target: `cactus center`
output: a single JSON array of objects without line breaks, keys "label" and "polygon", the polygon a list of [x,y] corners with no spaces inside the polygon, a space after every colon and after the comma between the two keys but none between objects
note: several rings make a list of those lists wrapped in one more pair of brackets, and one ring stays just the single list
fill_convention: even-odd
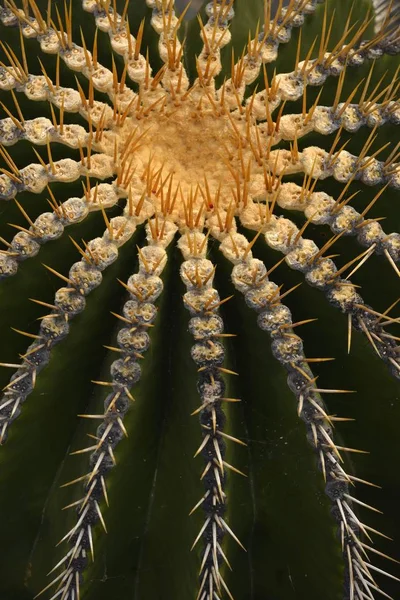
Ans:
[{"label": "cactus center", "polygon": [[[254,158],[249,148],[240,149],[242,161],[238,157],[238,137],[228,115],[230,110],[218,114],[214,111],[207,97],[203,94],[203,109],[198,108],[198,100],[187,99],[177,106],[169,100],[163,110],[152,110],[146,117],[139,119],[128,117],[122,127],[105,133],[104,151],[110,156],[114,156],[116,139],[118,143],[119,164],[123,166],[131,185],[135,188],[135,180],[143,186],[144,177],[151,181],[151,191],[160,190],[160,182],[163,196],[169,193],[174,198],[172,213],[179,220],[182,215],[183,205],[189,197],[194,208],[198,209],[205,204],[205,188],[213,198],[218,194],[220,208],[225,208],[233,201],[238,182],[242,177],[240,167],[241,162],[248,168],[249,162],[254,163]],[[208,208],[213,209],[213,203],[208,200]],[[131,147],[127,153],[127,146]]]}]

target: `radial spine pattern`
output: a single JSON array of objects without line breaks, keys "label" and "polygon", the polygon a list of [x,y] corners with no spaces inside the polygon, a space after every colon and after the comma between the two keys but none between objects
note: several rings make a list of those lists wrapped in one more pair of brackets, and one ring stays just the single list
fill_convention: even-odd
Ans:
[{"label": "radial spine pattern", "polygon": [[[93,210],[102,212],[105,225],[104,234],[80,245],[72,239],[81,256],[66,275],[45,264],[63,283],[50,303],[34,299],[46,309],[37,334],[17,331],[32,340],[18,363],[1,363],[14,371],[0,398],[0,444],[6,443],[9,430],[34,389],[41,370],[48,365],[54,347],[68,335],[73,318],[85,310],[87,296],[102,283],[103,272],[119,258],[119,249],[144,227],[148,244],[138,249],[139,270],[123,284],[130,296],[118,318],[124,325],[119,331],[109,381],[95,382],[110,389],[102,414],[79,416],[101,422],[91,437],[94,443],[71,454],[89,454],[88,471],[64,486],[84,483],[83,497],[67,506],[77,512],[75,526],[61,539],[70,546],[53,570],[62,570],[38,595],[51,591],[50,599],[79,600],[89,558],[94,559],[93,528],[100,522],[107,532],[103,504],[108,505],[107,474],[116,464],[114,449],[127,433],[123,420],[132,402],[157,310],[155,303],[164,288],[161,278],[175,234],[184,260],[179,273],[186,290],[182,300],[190,314],[191,356],[198,369],[199,408],[193,413],[199,420],[203,438],[196,452],[206,460],[202,475],[204,494],[193,510],[203,509],[205,519],[192,547],[202,544],[197,600],[233,599],[223,572],[231,567],[223,546],[229,536],[242,546],[227,519],[227,471],[242,472],[226,462],[226,446],[231,443],[246,444],[225,431],[224,405],[237,400],[225,396],[225,378],[233,373],[225,364],[224,323],[219,311],[222,301],[213,283],[216,268],[207,255],[210,238],[217,244],[224,257],[233,264],[232,283],[256,313],[258,326],[269,334],[273,356],[287,370],[287,382],[296,399],[298,416],[304,421],[307,438],[315,452],[338,529],[344,564],[344,600],[373,600],[375,592],[388,597],[375,580],[375,573],[397,578],[370,563],[372,552],[388,558],[372,545],[370,534],[380,534],[358,518],[356,504],[376,510],[355,497],[354,483],[372,484],[346,471],[342,453],[362,452],[335,442],[334,423],[348,419],[330,414],[321,394],[348,392],[319,388],[295,329],[311,320],[293,323],[291,312],[281,301],[288,293],[268,278],[274,269],[253,256],[254,246],[260,235],[291,269],[302,272],[307,283],[323,292],[330,303],[347,315],[349,352],[352,328],[361,332],[395,379],[400,380],[400,340],[385,329],[399,320],[368,305],[349,278],[376,253],[389,263],[394,277],[400,277],[400,233],[384,231],[379,219],[367,215],[386,189],[400,190],[400,153],[398,143],[385,158],[385,146],[371,150],[382,125],[400,125],[399,68],[391,82],[382,78],[376,87],[371,83],[378,58],[400,53],[400,36],[395,8],[379,1],[376,37],[363,40],[371,19],[355,24],[350,15],[334,48],[330,43],[334,21],[316,0],[293,0],[274,11],[266,0],[259,24],[238,59],[233,54],[230,75],[223,77],[223,48],[231,42],[230,25],[235,16],[235,1],[214,0],[205,6],[205,18],[199,18],[202,47],[195,60],[195,77],[185,67],[186,40],[181,31],[186,12],[176,15],[173,0],[147,0],[162,66],[155,72],[144,43],[145,21],[133,36],[129,22],[130,0],[125,2],[120,13],[112,0],[82,0],[82,9],[93,16],[96,28],[93,42],[73,39],[73,2],[42,12],[35,0],[6,0],[0,14],[3,26],[20,29],[20,49],[1,43],[4,58],[0,65],[0,89],[12,98],[13,109],[1,103],[5,116],[0,121],[0,153],[4,164],[0,176],[0,201],[16,202],[25,222],[0,253],[0,280],[16,276],[21,263],[38,255],[43,245],[61,237],[66,227],[84,221]],[[277,60],[280,44],[292,43],[292,31],[317,11],[323,13],[321,35],[303,52],[300,35],[293,72],[268,74],[267,65]],[[40,62],[42,75],[31,75],[24,39],[36,39],[43,53],[56,56],[55,78]],[[352,235],[364,249],[339,269],[330,251],[339,238]],[[379,188],[373,200],[360,212],[351,206],[350,185],[356,181]],[[48,195],[49,210],[33,220],[17,197],[22,192]],[[18,99],[23,94],[32,101],[49,103],[52,118],[25,119]],[[310,87],[322,86],[329,77],[336,78],[336,93],[330,106],[320,104],[320,93],[310,107],[306,95]],[[114,53],[123,59],[123,68],[103,66],[98,59],[100,39],[107,33]],[[23,141],[30,143],[38,160],[20,169],[12,156],[12,146]],[[59,203],[50,186],[82,180],[83,194]],[[345,149],[344,133],[355,133],[364,127],[372,130],[358,156]],[[344,100],[342,91],[352,70],[370,61],[368,75]],[[333,236],[321,247],[305,235],[309,225],[328,225]],[[335,135],[330,149],[301,145],[300,139],[310,134]],[[87,92],[77,76],[75,89],[61,85],[61,60],[69,70],[87,79]],[[317,183],[331,177],[344,186],[338,198],[316,189]],[[76,152],[77,158],[53,159],[52,150],[57,142]],[[289,218],[277,213],[278,209],[303,213],[306,222],[300,228]],[[69,114],[80,114],[87,126],[64,123]],[[302,112],[289,113],[290,103],[301,100]],[[255,232],[253,240],[238,232],[239,226]],[[108,210],[122,206],[122,215],[109,218]],[[302,185],[285,178],[299,174],[303,179]],[[34,147],[45,146],[47,161]]]}]

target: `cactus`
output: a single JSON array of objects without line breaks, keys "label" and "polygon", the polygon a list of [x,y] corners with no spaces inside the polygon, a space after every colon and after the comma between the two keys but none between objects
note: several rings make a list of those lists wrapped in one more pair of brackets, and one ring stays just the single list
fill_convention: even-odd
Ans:
[{"label": "cactus", "polygon": [[213,0],[208,3],[165,0],[6,1],[0,9],[2,58],[0,64],[1,243],[0,264],[1,379],[0,432],[2,543],[0,598],[18,600],[41,598],[68,600],[187,600],[258,599],[357,600],[400,597],[399,549],[389,539],[400,540],[398,443],[400,360],[398,303],[400,246],[398,199],[400,186],[399,11],[398,1],[270,0]]}]

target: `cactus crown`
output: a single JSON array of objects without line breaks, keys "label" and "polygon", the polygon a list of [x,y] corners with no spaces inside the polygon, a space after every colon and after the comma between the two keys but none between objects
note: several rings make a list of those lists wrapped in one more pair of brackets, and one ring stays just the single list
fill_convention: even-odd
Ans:
[{"label": "cactus crown", "polygon": [[[324,500],[309,500],[318,526],[326,529],[328,569],[303,580],[300,567],[293,580],[289,564],[283,586],[266,578],[260,586],[260,598],[307,597],[356,600],[387,595],[398,580],[379,560],[391,558],[373,545],[372,536],[386,537],[358,511],[370,507],[358,485],[375,486],[357,472],[347,456],[362,453],[343,442],[335,430],[350,418],[331,414],[322,396],[352,391],[323,385],[311,368],[320,368],[330,357],[310,358],[297,328],[315,320],[291,316],[302,303],[296,284],[286,290],[278,282],[284,262],[346,318],[348,354],[363,338],[391,391],[400,379],[400,350],[393,310],[397,302],[392,296],[385,307],[368,305],[354,281],[374,259],[392,282],[400,276],[400,234],[384,227],[374,210],[385,197],[393,198],[400,188],[400,144],[380,143],[382,134],[400,125],[399,70],[391,69],[400,50],[398,2],[374,1],[375,17],[354,18],[354,6],[332,11],[333,1],[319,7],[316,0],[268,1],[212,0],[193,21],[186,18],[197,6],[169,0],[135,1],[85,0],[67,3],[5,0],[0,19],[10,41],[1,42],[0,86],[4,116],[0,121],[0,200],[19,214],[12,239],[1,238],[0,285],[19,301],[20,288],[45,255],[47,274],[35,275],[34,289],[50,277],[60,285],[49,297],[33,300],[41,313],[39,330],[14,329],[29,341],[1,366],[12,371],[0,397],[0,439],[3,456],[19,465],[25,453],[21,439],[31,427],[29,409],[51,378],[57,382],[57,363],[84,355],[75,322],[83,322],[87,337],[103,331],[98,319],[109,300],[120,325],[107,343],[103,369],[91,368],[93,388],[70,377],[74,396],[70,410],[50,402],[64,420],[59,440],[54,439],[47,472],[38,476],[38,508],[34,507],[18,567],[18,579],[4,575],[4,593],[13,598],[47,597],[68,600],[83,598],[196,598],[200,600],[233,599],[237,569],[248,541],[252,549],[256,504],[269,513],[254,474],[241,470],[247,443],[250,463],[256,461],[251,432],[238,429],[233,363],[251,370],[251,359],[238,357],[226,325],[244,329],[241,335],[258,349],[258,335],[264,340],[261,353],[252,349],[254,360],[274,361],[281,399],[294,398],[290,411],[303,422],[298,430],[308,443],[302,447],[307,483],[315,496],[324,488]],[[168,556],[164,557],[172,587],[167,592],[143,573],[163,546],[162,534],[150,522],[153,517],[158,473],[165,452],[171,459],[163,475],[172,494],[160,528],[179,538],[174,503],[186,505],[198,494],[192,510],[197,529],[192,547],[198,557],[186,558],[188,547],[175,550],[173,569]],[[107,554],[99,528],[107,529],[107,507],[118,494],[118,462],[134,465],[128,476],[137,482],[129,509],[130,536],[146,539],[131,554],[120,533],[113,537],[117,562],[126,563],[134,574],[126,588],[107,574]],[[165,354],[158,358],[168,336],[186,351],[197,368],[187,376],[198,392],[195,406],[189,402],[176,422],[188,434],[177,454],[159,399],[167,376],[166,395],[179,394],[182,401],[196,397],[185,389],[175,392],[171,377],[180,365],[166,367]],[[48,490],[55,478],[65,489],[67,515],[49,584],[43,584],[52,546],[59,528],[60,491]],[[65,228],[92,239],[71,242],[80,260],[56,269],[53,248],[61,247]],[[241,492],[233,478],[248,475],[254,513],[249,526],[250,501],[245,497],[242,528],[232,505]],[[228,311],[228,296],[218,294],[216,263],[246,303]],[[188,331],[174,333],[168,322],[179,295],[189,315]],[[250,27],[243,53],[232,44],[241,12]],[[75,431],[71,454],[78,455],[81,471],[62,482],[60,477],[73,471],[62,459]],[[152,481],[134,457],[141,440],[155,476]],[[362,246],[337,264],[337,249],[346,237]],[[249,584],[238,584],[240,598],[256,598],[251,550]],[[187,451],[204,457],[199,484],[192,476]],[[182,258],[179,282],[170,283],[175,241]],[[50,206],[33,217],[26,205],[33,194]],[[291,68],[282,71],[279,53],[282,45],[293,49]],[[40,71],[32,73],[30,49],[40,44]],[[306,26],[319,17],[319,35],[309,43]],[[20,167],[27,141],[35,153],[35,161]],[[251,389],[263,395],[248,375],[242,390],[248,403]],[[174,465],[186,472],[186,486],[179,491]],[[112,289],[114,277],[120,274],[124,301]],[[378,190],[359,203],[355,196],[367,187]],[[96,548],[97,540],[106,569],[101,580]],[[356,151],[350,151],[350,133],[363,140]],[[41,109],[40,116],[27,118],[33,100]],[[323,85],[331,86],[330,104],[323,104]],[[390,76],[379,71],[382,60],[391,67]],[[28,326],[32,315],[28,310],[18,318]],[[137,247],[137,269],[132,271],[133,244]],[[365,75],[349,88],[349,81],[362,70]],[[245,408],[242,417],[249,427],[253,419]],[[44,435],[50,435],[50,421],[43,419]],[[85,425],[75,425],[76,408]],[[248,318],[255,311],[257,331]],[[133,426],[134,442],[125,439]],[[246,540],[236,534],[235,520]],[[91,388],[93,402],[84,398]],[[265,563],[275,559],[263,552]],[[260,443],[269,444],[264,431]],[[111,49],[104,48],[107,34]]]}]

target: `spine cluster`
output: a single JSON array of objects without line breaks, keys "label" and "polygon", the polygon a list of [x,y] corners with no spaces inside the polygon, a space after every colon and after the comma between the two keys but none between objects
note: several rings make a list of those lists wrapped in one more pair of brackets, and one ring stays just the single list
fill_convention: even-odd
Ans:
[{"label": "spine cluster", "polygon": [[[131,238],[137,227],[146,217],[146,206],[143,213],[137,216],[131,203],[125,207],[123,216],[115,217],[110,220],[106,219],[107,228],[102,237],[95,238],[86,244],[85,251],[78,247],[83,258],[72,265],[67,276],[62,275],[48,267],[51,272],[59,277],[67,285],[58,289],[55,295],[54,304],[39,303],[51,309],[49,314],[42,318],[38,335],[19,332],[35,340],[22,357],[22,363],[18,365],[5,364],[5,366],[18,367],[5,389],[0,402],[0,413],[1,421],[0,442],[4,444],[8,427],[16,419],[20,412],[20,406],[27,398],[34,388],[38,372],[48,364],[52,348],[60,342],[69,332],[69,324],[73,318],[84,310],[86,303],[86,296],[102,283],[102,272],[118,259],[118,249]],[[30,231],[13,243],[18,248],[17,243],[21,244],[20,248],[26,247],[38,250],[39,244],[52,238],[50,234],[63,229],[63,221],[54,213],[44,213],[37,219],[48,226],[48,234],[46,239],[35,237],[34,223]],[[65,210],[72,215],[75,209],[82,218],[82,209],[88,210],[81,198],[67,200]],[[103,198],[114,204],[116,196],[115,189],[111,185],[101,184],[105,186],[101,193]],[[173,235],[174,226],[171,224],[163,230],[169,241]],[[15,271],[19,263],[16,257],[5,257],[13,261]],[[139,202],[136,198],[137,207],[144,204],[144,196]]]},{"label": "spine cluster", "polygon": [[[400,380],[400,348],[395,337],[386,332],[385,327],[393,323],[393,318],[379,313],[364,303],[363,299],[349,279],[340,277],[344,270],[356,262],[361,266],[372,253],[376,246],[370,245],[365,253],[338,270],[332,258],[324,257],[325,247],[321,251],[313,240],[303,238],[299,229],[289,220],[283,217],[273,217],[265,228],[265,242],[272,248],[281,252],[286,255],[285,262],[293,269],[303,273],[308,284],[323,291],[330,303],[348,315],[349,325],[364,333],[380,358],[387,363],[389,369],[393,376]],[[391,242],[396,250],[400,240],[399,234],[388,236],[389,248]],[[346,223],[346,214],[341,214],[339,222]],[[351,212],[351,207],[344,207],[344,213]],[[396,251],[396,259],[400,258]]]},{"label": "spine cluster", "polygon": [[[71,183],[83,177],[93,177],[97,179],[104,179],[112,177],[115,170],[115,166],[112,157],[101,153],[93,155],[90,159],[79,161],[71,159],[61,159],[57,161],[52,161],[47,166],[43,161],[43,164],[37,164],[33,163],[19,169],[11,162],[12,174],[0,174],[0,200],[9,200],[15,198],[18,192],[29,192],[37,194],[41,193],[49,183],[55,182],[60,183]],[[8,154],[7,159],[12,160]]]},{"label": "spine cluster", "polygon": [[331,177],[342,183],[351,182],[355,180],[359,180],[366,185],[371,186],[375,185],[390,186],[397,190],[400,189],[400,163],[391,164],[381,161],[372,156],[365,156],[361,158],[345,150],[339,150],[333,159],[332,153],[316,146],[310,146],[297,153],[296,160],[293,160],[292,153],[283,149],[270,151],[268,158],[268,167],[275,172],[278,176],[289,175],[296,173],[303,173],[312,178],[321,180]]},{"label": "spine cluster", "polygon": [[[197,596],[199,600],[210,600],[221,595],[222,588],[231,596],[219,568],[223,562],[230,566],[222,548],[223,535],[227,532],[240,544],[225,520],[226,504],[225,482],[227,469],[237,470],[225,461],[226,439],[242,443],[224,432],[225,417],[222,407],[223,401],[229,401],[225,396],[225,385],[222,374],[230,372],[222,366],[225,359],[224,345],[219,341],[223,336],[224,326],[218,311],[221,301],[217,291],[213,286],[213,280],[215,269],[211,261],[205,258],[206,238],[201,232],[190,232],[180,244],[186,258],[181,267],[181,277],[187,289],[183,301],[191,316],[189,323],[189,330],[194,339],[191,355],[199,371],[198,389],[201,405],[193,414],[198,414],[202,431],[202,441],[195,455],[201,454],[207,464],[201,476],[205,492],[193,511],[201,505],[205,515],[205,520],[192,548],[202,539],[204,544],[200,573],[200,588]],[[193,252],[187,252],[187,242],[188,238]]]},{"label": "spine cluster", "polygon": [[364,218],[373,203],[378,200],[382,192],[378,193],[364,211],[360,213],[343,199],[344,193],[341,194],[341,198],[336,200],[324,192],[305,192],[304,188],[294,183],[281,183],[276,201],[279,206],[285,209],[302,211],[309,222],[318,225],[328,225],[335,235],[352,236],[363,246],[372,250],[379,255],[384,255],[396,264],[400,263],[400,234],[395,232],[386,235],[381,225],[376,219]]},{"label": "spine cluster", "polygon": [[[252,258],[251,252],[245,250],[239,257],[233,252],[231,239],[227,236],[221,244],[221,249],[226,257],[235,264],[232,273],[232,281],[236,289],[243,294],[247,305],[258,313],[257,320],[259,327],[270,335],[272,354],[286,368],[288,385],[296,397],[298,414],[305,424],[308,440],[315,451],[319,468],[323,474],[325,482],[325,491],[332,504],[332,515],[338,526],[345,566],[344,599],[349,600],[361,600],[365,597],[372,597],[372,590],[380,591],[372,573],[375,571],[392,576],[370,564],[368,552],[381,553],[362,541],[364,536],[370,539],[369,532],[380,533],[361,522],[355,512],[354,503],[375,510],[354,497],[351,492],[353,482],[369,483],[347,473],[343,466],[342,452],[360,452],[353,449],[340,446],[335,443],[333,435],[334,420],[347,420],[329,415],[319,392],[338,392],[338,390],[323,390],[316,387],[315,378],[309,367],[304,353],[302,339],[292,331],[299,324],[293,323],[290,309],[281,302],[280,288],[268,279],[268,273],[265,266],[260,260]],[[246,249],[245,238],[240,244],[240,234],[234,234],[236,248]]]},{"label": "spine cluster", "polygon": [[[90,212],[114,206],[118,202],[119,196],[116,187],[111,184],[101,183],[81,197],[72,197],[58,205],[53,195],[50,205],[54,208],[53,212],[44,212],[33,222],[20,206],[21,211],[27,220],[29,229],[16,226],[19,230],[8,245],[7,251],[0,254],[0,280],[16,274],[20,262],[37,255],[41,245],[59,238],[63,235],[65,227],[83,221]],[[107,248],[99,248],[100,242],[93,239],[87,246],[93,254],[108,255]],[[116,240],[113,245],[118,245]]]},{"label": "spine cluster", "polygon": [[112,389],[104,401],[104,415],[80,415],[85,418],[101,420],[94,437],[96,443],[92,446],[76,451],[71,454],[90,453],[90,472],[65,485],[84,481],[84,496],[67,508],[75,508],[77,513],[77,522],[61,541],[68,541],[71,548],[53,570],[62,567],[63,571],[48,587],[58,583],[58,590],[65,600],[74,600],[79,598],[79,589],[82,582],[82,574],[87,565],[89,553],[94,558],[92,529],[100,520],[106,532],[106,527],[100,506],[102,502],[108,503],[105,476],[116,464],[114,449],[127,433],[123,420],[133,400],[130,389],[140,380],[141,370],[138,360],[148,349],[150,345],[149,328],[152,327],[157,315],[156,301],[163,289],[163,283],[160,276],[167,262],[166,246],[171,239],[170,235],[154,243],[150,235],[151,243],[139,250],[139,270],[129,278],[125,287],[129,291],[130,299],[124,304],[120,318],[126,324],[118,332],[116,350],[121,356],[112,363],[110,370],[111,382],[97,382]]}]

